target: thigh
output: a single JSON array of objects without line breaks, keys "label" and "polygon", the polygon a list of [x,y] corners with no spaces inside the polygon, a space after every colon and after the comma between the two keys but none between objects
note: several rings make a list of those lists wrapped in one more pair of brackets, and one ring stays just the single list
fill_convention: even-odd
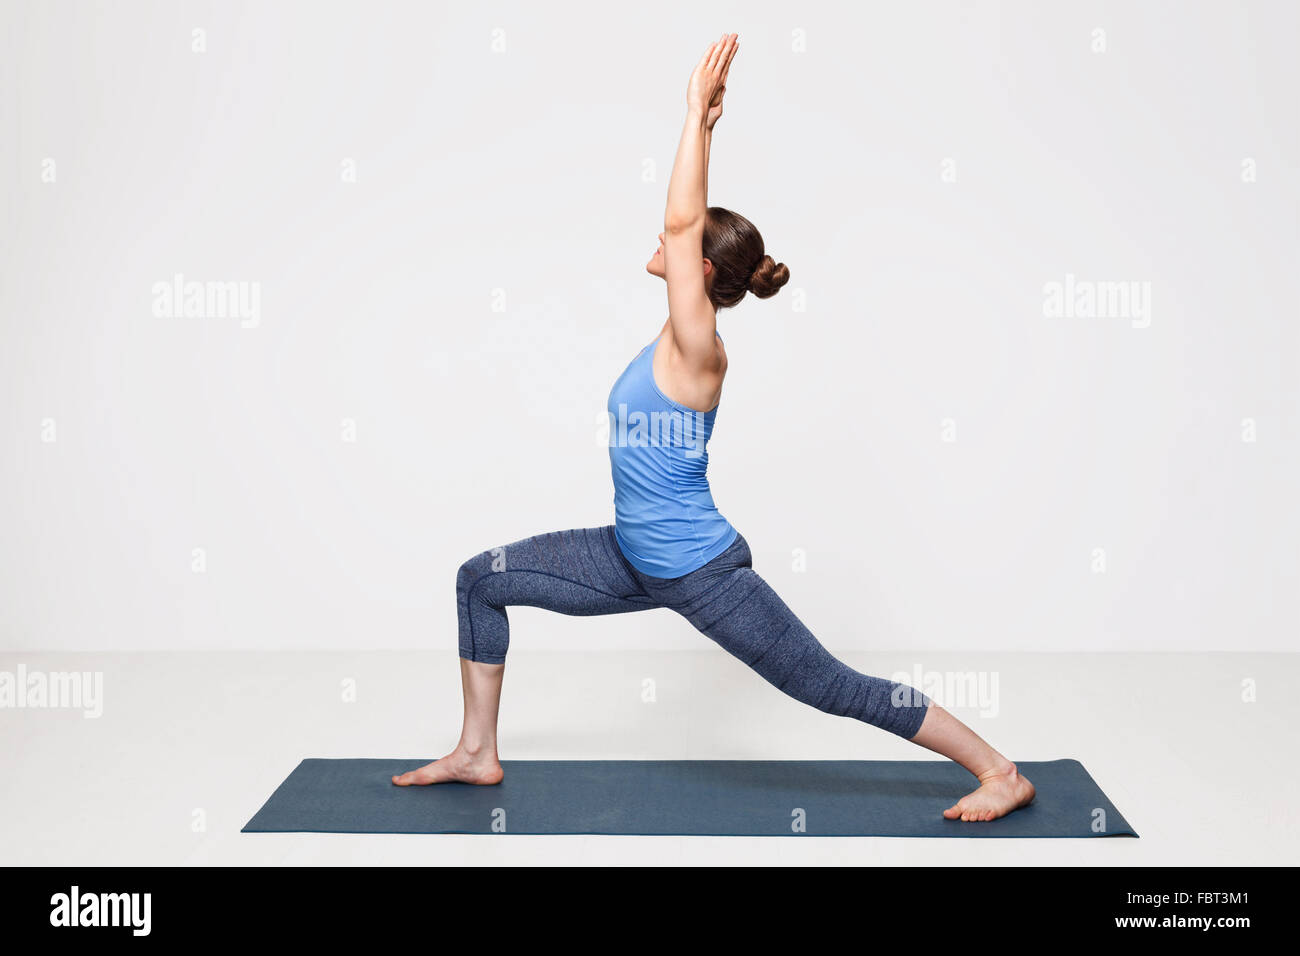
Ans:
[{"label": "thigh", "polygon": [[919,729],[930,699],[914,689],[893,681],[860,673],[833,656],[764,580],[747,565],[726,570],[686,617],[702,632],[787,695],[827,713],[855,718],[910,739]]},{"label": "thigh", "polygon": [[696,628],[723,648],[770,680],[786,671],[808,652],[815,639],[781,597],[750,567],[740,567],[730,571],[713,583],[709,593],[685,616]]},{"label": "thigh", "polygon": [[550,532],[526,538],[482,552],[463,564],[456,585],[465,602],[483,602],[495,607],[532,606],[572,615],[592,615],[630,612],[655,606],[628,568],[614,538],[612,526]]},{"label": "thigh", "polygon": [[738,535],[736,543],[720,556],[696,572],[678,581],[664,582],[671,597],[662,602],[677,611],[701,632],[770,681],[780,686],[786,682],[791,671],[806,659],[819,659],[827,653],[809,630],[768,583],[753,570],[751,552],[743,536]]}]

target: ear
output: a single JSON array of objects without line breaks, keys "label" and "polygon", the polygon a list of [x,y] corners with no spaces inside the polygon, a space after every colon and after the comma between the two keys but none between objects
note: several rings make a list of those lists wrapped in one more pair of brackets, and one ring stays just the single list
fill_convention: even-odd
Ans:
[{"label": "ear", "polygon": [[706,257],[703,261],[704,265],[704,275],[707,277],[712,274],[712,265],[711,261]]}]

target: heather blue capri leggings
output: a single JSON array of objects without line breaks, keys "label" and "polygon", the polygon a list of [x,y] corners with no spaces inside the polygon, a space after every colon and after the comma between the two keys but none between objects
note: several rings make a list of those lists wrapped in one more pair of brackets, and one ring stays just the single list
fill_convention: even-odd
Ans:
[{"label": "heather blue capri leggings", "polygon": [[681,614],[695,627],[787,695],[827,713],[855,718],[910,740],[919,731],[930,698],[907,685],[859,673],[832,656],[753,568],[750,548],[741,534],[726,551],[692,573],[669,580],[640,573],[622,555],[611,526],[545,533],[481,553],[466,561],[458,571],[457,588],[460,658],[497,665],[504,662],[509,642],[508,606],[532,606],[570,615],[588,616],[631,612],[663,607]]}]

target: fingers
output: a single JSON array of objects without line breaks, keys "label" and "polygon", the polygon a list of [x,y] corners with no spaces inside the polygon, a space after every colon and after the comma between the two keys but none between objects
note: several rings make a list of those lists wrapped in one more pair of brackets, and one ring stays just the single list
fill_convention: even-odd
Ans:
[{"label": "fingers", "polygon": [[705,69],[707,67],[717,45],[716,41],[707,48],[696,67],[697,71]]},{"label": "fingers", "polygon": [[703,83],[705,99],[711,100],[713,96],[709,94],[709,88],[713,89],[715,96],[719,89],[724,87],[731,62],[738,48],[738,34],[724,33],[719,39],[710,44],[694,71],[692,83]]},{"label": "fingers", "polygon": [[712,42],[708,50],[703,67],[706,73],[711,71],[715,68],[721,50],[722,40]]},{"label": "fingers", "polygon": [[725,80],[731,64],[739,47],[738,36],[737,36],[732,45],[723,68],[723,80]]},{"label": "fingers", "polygon": [[724,60],[730,50],[735,34],[728,34],[724,33],[720,39],[711,45],[709,60],[707,66],[708,69],[716,72],[719,66]]},{"label": "fingers", "polygon": [[725,35],[720,45],[717,46],[717,54],[710,67],[720,78],[719,82],[724,82],[732,60],[738,47],[738,34]]},{"label": "fingers", "polygon": [[712,42],[706,51],[701,63],[701,66],[707,70],[713,70],[721,60],[729,36],[724,32],[719,39]]}]

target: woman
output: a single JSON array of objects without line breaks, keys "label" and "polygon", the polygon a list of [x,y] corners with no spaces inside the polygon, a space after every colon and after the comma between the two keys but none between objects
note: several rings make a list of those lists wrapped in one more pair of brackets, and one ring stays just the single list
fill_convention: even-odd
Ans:
[{"label": "woman", "polygon": [[753,571],[748,543],[716,509],[708,486],[706,444],[712,429],[727,368],[726,350],[716,330],[716,310],[736,305],[748,292],[767,299],[789,280],[788,268],[765,253],[762,237],[746,218],[706,203],[707,165],[713,126],[721,114],[727,74],[738,47],[736,34],[725,35],[707,49],[688,82],[688,113],[669,184],[664,232],[646,270],[667,282],[669,316],[656,340],[641,351],[616,382],[609,397],[611,462],[615,491],[614,525],[544,534],[480,554],[463,563],[457,581],[460,656],[465,705],[462,735],[455,751],[439,760],[391,779],[400,786],[456,781],[492,785],[504,778],[496,746],[496,725],[508,638],[507,606],[535,606],[571,615],[613,614],[668,606],[784,692],[825,712],[860,719],[955,760],[977,777],[979,787],[942,812],[949,820],[990,821],[1032,801],[1035,789],[1015,766],[954,717],[911,687],[858,673],[831,656],[768,585]]}]

